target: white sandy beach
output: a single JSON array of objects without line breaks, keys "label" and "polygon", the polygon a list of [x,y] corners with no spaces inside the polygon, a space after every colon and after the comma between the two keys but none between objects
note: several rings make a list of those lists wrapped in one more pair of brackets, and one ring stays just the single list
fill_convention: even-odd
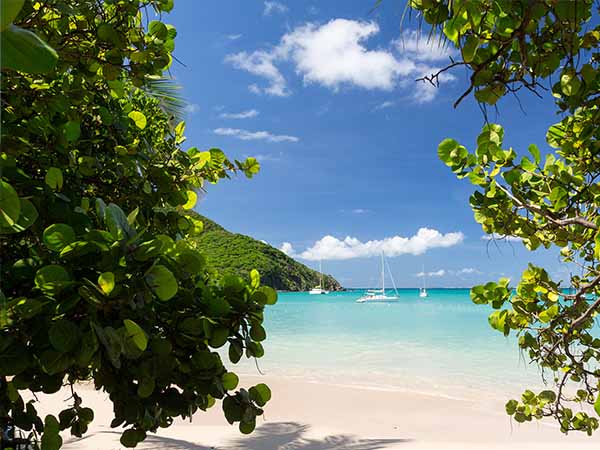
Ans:
[{"label": "white sandy beach", "polygon": [[[253,434],[244,436],[226,422],[218,403],[210,412],[197,414],[192,422],[177,421],[173,426],[147,438],[138,448],[144,449],[197,450],[329,450],[338,449],[361,450],[394,449],[409,450],[414,449],[437,450],[449,449],[532,450],[600,449],[600,436],[590,438],[580,434],[562,435],[553,423],[512,424],[505,414],[501,403],[478,404],[473,401],[453,399],[440,396],[313,383],[279,377],[253,377],[243,376],[242,383],[247,386],[263,381],[272,388],[273,398],[266,408],[266,413]],[[82,386],[79,390],[86,404],[94,408],[96,416],[85,439],[76,439],[65,435],[64,450],[101,450],[120,449],[119,432],[109,427],[112,414],[112,406],[106,395],[95,391],[89,386]],[[40,410],[45,413],[58,411],[69,394],[65,391],[53,396],[41,396]]]}]

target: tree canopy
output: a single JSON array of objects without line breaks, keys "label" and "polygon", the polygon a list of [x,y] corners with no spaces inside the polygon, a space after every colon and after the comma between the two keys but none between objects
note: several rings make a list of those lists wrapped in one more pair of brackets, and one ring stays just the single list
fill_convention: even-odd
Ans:
[{"label": "tree canopy", "polygon": [[600,187],[599,68],[600,17],[597,3],[591,1],[521,0],[409,0],[420,19],[431,25],[431,36],[443,37],[447,45],[454,45],[461,53],[439,72],[426,76],[422,81],[436,84],[440,75],[447,70],[467,70],[469,84],[454,106],[471,94],[484,106],[494,106],[507,94],[533,93],[553,103],[563,119],[548,129],[545,149],[532,143],[526,151],[508,148],[503,144],[504,130],[500,124],[486,123],[477,139],[475,149],[471,151],[453,139],[445,139],[438,147],[439,156],[459,178],[466,178],[478,188],[469,199],[476,219],[488,234],[518,237],[530,251],[540,247],[558,249],[562,262],[571,265],[574,275],[565,280],[553,280],[547,270],[530,264],[516,285],[505,279],[474,287],[470,294],[475,303],[491,305],[495,310],[488,318],[491,326],[506,335],[516,331],[520,348],[543,369],[550,388],[541,392],[525,391],[520,400],[509,400],[505,409],[518,423],[549,416],[555,418],[563,432],[578,430],[591,434],[598,428],[600,411],[600,335],[595,320],[600,308]]},{"label": "tree canopy", "polygon": [[[227,369],[216,349],[227,345],[231,364],[243,357],[262,357],[265,334],[262,326],[264,305],[276,303],[276,291],[261,285],[259,273],[253,270],[246,279],[230,275],[221,277],[207,268],[204,256],[185,240],[202,229],[202,221],[184,213],[195,206],[198,190],[240,171],[251,177],[260,169],[255,159],[230,161],[220,149],[183,148],[185,124],[177,119],[180,103],[162,76],[172,63],[176,29],[162,20],[173,7],[173,0],[40,1],[24,0],[1,0],[0,42],[2,46],[0,192],[0,418],[10,418],[18,428],[40,437],[42,450],[58,449],[62,443],[59,431],[69,429],[75,437],[85,434],[94,412],[77,394],[77,382],[88,380],[109,394],[114,407],[113,427],[124,426],[121,443],[132,448],[149,432],[170,425],[175,417],[190,417],[198,410],[207,410],[220,398],[228,422],[238,422],[241,432],[250,433],[271,394],[266,384],[237,390],[238,377]],[[33,400],[25,401],[22,391],[55,393],[67,384],[73,391],[71,404],[42,420]]]}]

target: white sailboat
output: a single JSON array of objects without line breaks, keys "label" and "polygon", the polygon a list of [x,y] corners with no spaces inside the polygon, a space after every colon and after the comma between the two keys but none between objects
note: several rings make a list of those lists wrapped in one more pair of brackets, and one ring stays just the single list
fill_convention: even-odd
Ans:
[{"label": "white sailboat", "polygon": [[329,291],[324,289],[323,284],[323,283],[322,260],[319,260],[319,265],[320,281],[319,285],[311,289],[307,292],[311,295],[324,295],[329,294]]},{"label": "white sailboat", "polygon": [[383,251],[381,254],[381,290],[369,290],[361,297],[355,302],[360,303],[381,303],[396,302],[400,299],[390,270],[388,265],[388,270],[394,287],[395,295],[391,296],[386,295],[385,286],[385,261]]},{"label": "white sailboat", "polygon": [[419,293],[419,297],[421,298],[425,298],[429,296],[429,295],[426,288],[426,277],[427,275],[424,268],[424,264],[423,267],[423,271],[422,269],[423,279],[423,286],[420,288]]}]

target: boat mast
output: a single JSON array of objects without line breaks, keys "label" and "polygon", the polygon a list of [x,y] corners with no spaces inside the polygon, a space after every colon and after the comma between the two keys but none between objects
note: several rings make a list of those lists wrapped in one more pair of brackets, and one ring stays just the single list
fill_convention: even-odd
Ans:
[{"label": "boat mast", "polygon": [[384,254],[382,250],[381,255],[381,268],[382,286],[382,294],[386,295],[385,294],[385,275],[384,268],[385,270],[384,261]]},{"label": "boat mast", "polygon": [[319,264],[320,282],[319,286],[322,290],[324,288],[323,283],[322,263],[322,259],[319,260]]}]

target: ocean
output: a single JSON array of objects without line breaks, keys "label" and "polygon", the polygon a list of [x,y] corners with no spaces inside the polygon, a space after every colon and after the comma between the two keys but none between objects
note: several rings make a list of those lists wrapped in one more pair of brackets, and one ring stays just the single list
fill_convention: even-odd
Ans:
[{"label": "ocean", "polygon": [[[472,304],[468,289],[429,289],[429,298],[419,298],[417,289],[399,289],[400,300],[396,303],[372,304],[354,302],[365,292],[360,290],[332,293],[328,295],[310,295],[306,293],[280,293],[278,303],[266,309],[265,316],[266,340],[264,344],[265,356],[257,361],[245,359],[236,370],[241,375],[263,373],[267,375],[297,378],[310,381],[388,390],[401,390],[466,399],[502,399],[519,396],[525,388],[542,388],[541,373],[518,348],[516,336],[505,337],[489,326],[487,318],[492,310],[489,306]],[[552,381],[551,373],[546,376]]]}]

